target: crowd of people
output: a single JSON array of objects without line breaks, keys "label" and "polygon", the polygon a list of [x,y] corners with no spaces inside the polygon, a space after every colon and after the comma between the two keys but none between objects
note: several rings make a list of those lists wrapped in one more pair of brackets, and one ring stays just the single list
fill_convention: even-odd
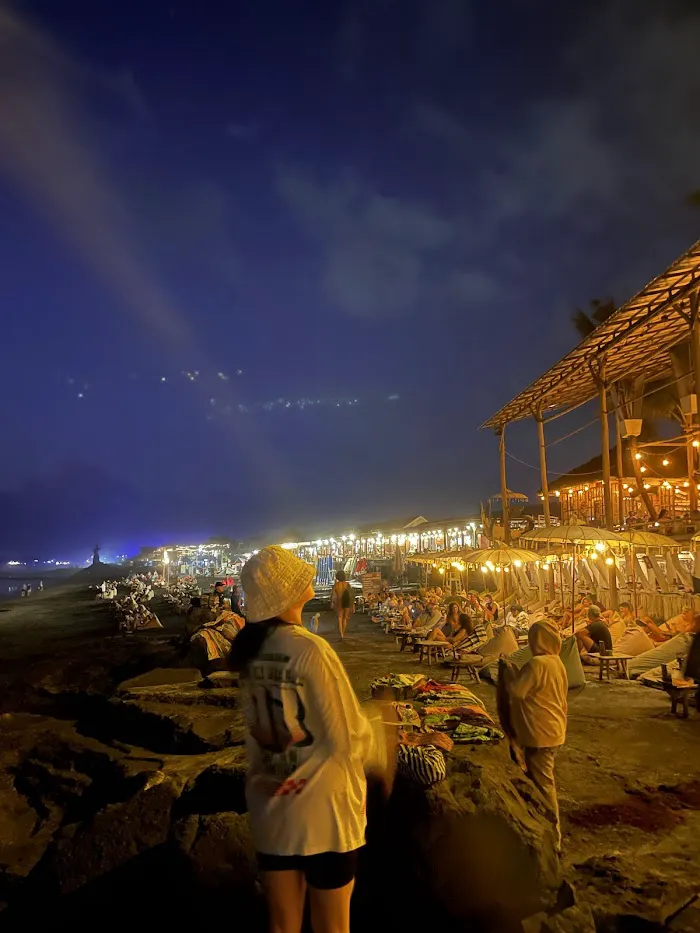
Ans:
[{"label": "crowd of people", "polygon": [[[313,925],[317,933],[347,933],[358,854],[365,842],[367,777],[377,780],[389,792],[402,747],[449,748],[446,736],[421,733],[413,743],[396,713],[385,704],[361,706],[334,647],[304,624],[303,608],[313,598],[315,569],[281,547],[266,547],[253,556],[241,571],[245,610],[238,590],[217,582],[206,596],[190,590],[184,640],[199,655],[198,665],[206,677],[221,671],[237,672],[242,690],[249,764],[246,791],[251,828],[270,913],[271,930],[300,932],[308,894]],[[583,594],[572,609],[555,604],[529,612],[514,599],[503,605],[491,595],[472,592],[452,595],[437,587],[404,592],[385,590],[367,600],[372,620],[390,631],[449,646],[457,658],[484,650],[501,636],[530,649],[526,661],[514,662],[509,654],[499,654],[498,712],[514,758],[540,791],[560,843],[554,760],[566,737],[568,677],[561,651],[564,637],[575,644],[584,662],[612,649],[657,646],[700,629],[700,617],[688,606],[677,616],[662,622],[623,602],[617,611],[601,606],[594,594]],[[330,601],[343,640],[356,603],[351,586],[342,571],[338,572]],[[132,581],[129,599],[143,606],[152,591],[152,580]]]},{"label": "crowd of people", "polygon": [[[246,598],[247,621],[230,646],[229,666],[239,674],[243,692],[249,765],[246,790],[250,823],[270,913],[270,930],[298,933],[301,929],[308,895],[313,927],[317,933],[348,933],[358,853],[365,843],[367,776],[373,777],[389,791],[400,748],[410,748],[400,719],[389,711],[394,704],[360,706],[341,662],[330,643],[304,626],[302,612],[313,596],[315,569],[280,547],[268,547],[253,556],[243,568],[241,579]],[[521,756],[524,768],[548,804],[559,838],[554,766],[556,751],[565,740],[567,708],[567,673],[559,656],[560,634],[549,619],[528,626],[531,660],[509,678],[507,734]],[[486,640],[494,627],[515,628],[523,625],[522,609],[513,603],[506,611],[491,598],[468,593],[452,599],[437,588],[412,594],[382,592],[373,603],[373,619],[470,649]],[[332,602],[342,639],[349,616],[348,581],[337,575]],[[421,735],[421,745],[447,748],[446,736]]]},{"label": "crowd of people", "polygon": [[546,614],[563,633],[574,634],[583,662],[595,662],[601,653],[615,652],[633,657],[639,656],[681,635],[689,635],[700,631],[700,617],[696,615],[690,605],[684,606],[679,614],[666,620],[653,618],[640,606],[635,613],[632,603],[628,601],[621,602],[617,610],[605,607],[595,594],[582,594],[573,610],[557,604],[547,609]]}]

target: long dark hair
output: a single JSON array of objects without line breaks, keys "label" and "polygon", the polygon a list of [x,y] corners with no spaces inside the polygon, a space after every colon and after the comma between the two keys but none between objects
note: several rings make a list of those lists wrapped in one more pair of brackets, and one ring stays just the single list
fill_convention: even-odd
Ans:
[{"label": "long dark hair", "polygon": [[246,624],[233,641],[228,660],[228,667],[235,672],[244,673],[252,662],[257,658],[266,640],[279,626],[288,624],[277,618],[273,618],[262,622]]}]

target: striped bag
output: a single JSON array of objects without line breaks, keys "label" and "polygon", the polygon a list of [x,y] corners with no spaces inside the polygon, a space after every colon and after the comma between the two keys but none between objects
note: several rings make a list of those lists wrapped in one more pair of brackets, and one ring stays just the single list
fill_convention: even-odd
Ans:
[{"label": "striped bag", "polygon": [[446,764],[443,752],[434,746],[413,746],[401,744],[398,749],[397,768],[397,774],[422,786],[430,786],[436,784],[445,779],[446,775]]}]

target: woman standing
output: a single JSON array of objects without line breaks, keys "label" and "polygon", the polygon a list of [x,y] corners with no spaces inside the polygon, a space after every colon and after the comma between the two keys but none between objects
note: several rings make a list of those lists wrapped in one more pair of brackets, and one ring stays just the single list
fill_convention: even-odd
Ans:
[{"label": "woman standing", "polygon": [[312,597],[315,569],[278,546],[266,547],[248,561],[241,573],[249,623],[233,642],[230,667],[241,672],[249,763],[246,791],[251,827],[269,908],[271,933],[300,933],[308,889],[314,933],[349,933],[350,902],[353,889],[358,850],[364,845],[366,788],[365,771],[373,765],[386,768],[387,748],[380,716],[372,722],[361,710],[340,660],[325,640],[303,628],[302,609]]},{"label": "woman standing", "polygon": [[354,608],[354,598],[351,587],[343,570],[336,571],[336,581],[333,587],[331,598],[331,608],[336,612],[340,637],[343,641],[347,625]]}]

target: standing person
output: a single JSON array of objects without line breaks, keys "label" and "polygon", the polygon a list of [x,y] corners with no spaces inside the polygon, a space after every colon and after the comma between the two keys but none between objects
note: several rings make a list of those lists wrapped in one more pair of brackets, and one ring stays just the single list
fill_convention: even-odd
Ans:
[{"label": "standing person", "polygon": [[38,586],[38,590],[39,592],[43,592],[44,587],[43,582],[43,580],[40,580]]},{"label": "standing person", "polygon": [[533,623],[528,632],[528,640],[533,656],[520,670],[510,686],[510,708],[517,741],[523,749],[527,775],[541,792],[553,813],[556,829],[557,849],[561,849],[561,837],[558,803],[554,772],[555,757],[558,749],[565,743],[568,705],[567,700],[568,680],[565,668],[560,658],[561,639],[557,631],[547,623]]},{"label": "standing person", "polygon": [[28,584],[24,583],[22,587],[22,597],[26,597],[27,596]]},{"label": "standing person", "polygon": [[241,580],[246,597],[248,624],[232,643],[230,666],[241,674],[249,765],[245,786],[252,833],[268,903],[270,933],[301,933],[307,889],[309,894],[314,933],[350,933],[350,908],[358,851],[364,845],[366,790],[365,770],[373,763],[386,766],[387,748],[380,718],[373,722],[362,712],[339,657],[325,640],[303,628],[302,608],[314,595],[315,568],[278,546],[270,546],[253,556],[242,569]]},{"label": "standing person", "polygon": [[331,607],[336,613],[338,621],[338,627],[341,640],[343,640],[347,625],[354,608],[354,598],[351,587],[343,570],[336,571],[336,581],[333,587],[331,598]]},{"label": "standing person", "polygon": [[32,587],[30,583],[27,584],[27,589],[26,594],[28,598],[30,596],[32,591]]}]

